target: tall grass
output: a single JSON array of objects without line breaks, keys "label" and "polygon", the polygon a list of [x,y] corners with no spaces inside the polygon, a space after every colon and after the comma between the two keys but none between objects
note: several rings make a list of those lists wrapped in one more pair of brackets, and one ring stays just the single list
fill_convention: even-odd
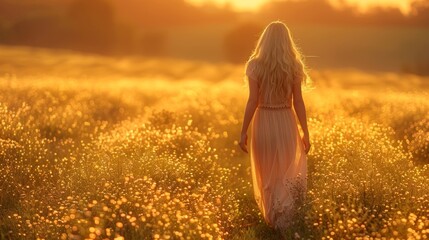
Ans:
[{"label": "tall grass", "polygon": [[[0,239],[278,239],[283,236],[289,239],[392,238],[425,239],[429,234],[429,213],[428,124],[427,79],[408,75],[377,74],[373,75],[356,71],[313,71],[316,89],[305,93],[313,148],[309,156],[309,188],[305,199],[301,204],[290,228],[281,233],[268,228],[264,223],[253,198],[249,157],[239,151],[237,144],[247,92],[242,80],[242,66],[211,65],[173,60],[123,59],[117,62],[95,56],[82,56],[78,54],[37,51],[33,54],[43,54],[42,61],[15,59],[8,64],[10,73],[0,78]],[[27,49],[3,49],[28,56]],[[95,63],[99,67],[93,72],[89,70]],[[51,64],[69,59],[60,66]],[[3,66],[7,60],[0,57]]]}]

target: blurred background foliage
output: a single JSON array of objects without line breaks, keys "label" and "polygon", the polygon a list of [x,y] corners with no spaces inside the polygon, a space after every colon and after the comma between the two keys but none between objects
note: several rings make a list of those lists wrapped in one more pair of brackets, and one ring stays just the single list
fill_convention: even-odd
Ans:
[{"label": "blurred background foliage", "polygon": [[355,6],[344,4],[340,7],[332,5],[326,0],[276,1],[266,3],[256,10],[251,11],[237,10],[228,5],[203,4],[195,5],[183,0],[159,0],[155,1],[143,0],[66,0],[62,1],[46,0],[20,0],[0,0],[0,44],[30,46],[66,49],[113,56],[138,55],[153,57],[170,57],[211,62],[227,62],[241,64],[246,60],[264,26],[272,20],[283,20],[291,29],[298,44],[307,56],[306,61],[314,68],[357,68],[365,70],[395,71],[425,75],[429,74],[429,50],[426,46],[429,39],[429,0],[416,0],[411,3],[409,13],[405,14],[395,7],[374,7],[365,12],[358,11]]}]

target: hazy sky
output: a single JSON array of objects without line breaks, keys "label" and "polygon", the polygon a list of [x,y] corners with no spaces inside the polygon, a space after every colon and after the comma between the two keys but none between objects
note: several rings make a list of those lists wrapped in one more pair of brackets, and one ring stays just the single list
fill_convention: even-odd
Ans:
[{"label": "hazy sky", "polygon": [[[340,2],[344,2],[355,5],[361,10],[363,11],[371,6],[390,6],[399,7],[403,13],[407,13],[409,10],[409,4],[412,0],[328,0],[335,5]],[[206,2],[213,3],[222,5],[225,4],[229,4],[233,7],[237,9],[248,10],[256,9],[261,5],[271,0],[186,0],[189,2],[199,4],[208,3]]]}]

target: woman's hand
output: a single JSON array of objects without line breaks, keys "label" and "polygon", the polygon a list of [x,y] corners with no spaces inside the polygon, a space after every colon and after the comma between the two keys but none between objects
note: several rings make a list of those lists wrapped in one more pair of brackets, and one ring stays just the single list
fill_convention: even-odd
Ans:
[{"label": "woman's hand", "polygon": [[248,153],[247,146],[247,133],[243,133],[245,134],[241,134],[241,138],[239,144],[239,145],[243,152],[244,151],[246,153]]},{"label": "woman's hand", "polygon": [[302,139],[304,146],[305,153],[308,154],[309,151],[311,146],[309,136],[308,134],[305,134]]}]

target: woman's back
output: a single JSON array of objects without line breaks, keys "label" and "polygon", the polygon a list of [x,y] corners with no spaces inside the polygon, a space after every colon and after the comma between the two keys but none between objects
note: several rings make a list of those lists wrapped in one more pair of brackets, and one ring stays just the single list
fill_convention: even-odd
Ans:
[{"label": "woman's back", "polygon": [[[276,228],[286,228],[290,222],[295,208],[295,201],[300,195],[295,191],[299,187],[305,195],[307,184],[306,178],[307,172],[307,153],[310,147],[305,112],[305,108],[301,92],[301,82],[305,82],[306,76],[303,64],[288,31],[287,27],[281,22],[273,22],[264,30],[252,55],[246,65],[246,73],[249,85],[249,97],[246,107],[240,143],[240,147],[247,153],[247,129],[251,123],[250,150],[250,158],[254,196],[258,206],[267,224]],[[297,115],[305,135],[302,141],[298,128]]]},{"label": "woman's back", "polygon": [[[284,83],[276,88],[272,86],[274,83],[264,78],[262,68],[264,68],[263,64],[256,59],[253,59],[248,62],[246,69],[246,73],[249,79],[257,82],[259,89],[258,99],[259,107],[273,108],[284,107],[292,108],[292,90],[293,84],[297,83],[297,81],[288,82],[287,79],[288,77],[286,72],[278,71],[279,78],[283,78]],[[296,78],[291,77],[295,80]]]}]

